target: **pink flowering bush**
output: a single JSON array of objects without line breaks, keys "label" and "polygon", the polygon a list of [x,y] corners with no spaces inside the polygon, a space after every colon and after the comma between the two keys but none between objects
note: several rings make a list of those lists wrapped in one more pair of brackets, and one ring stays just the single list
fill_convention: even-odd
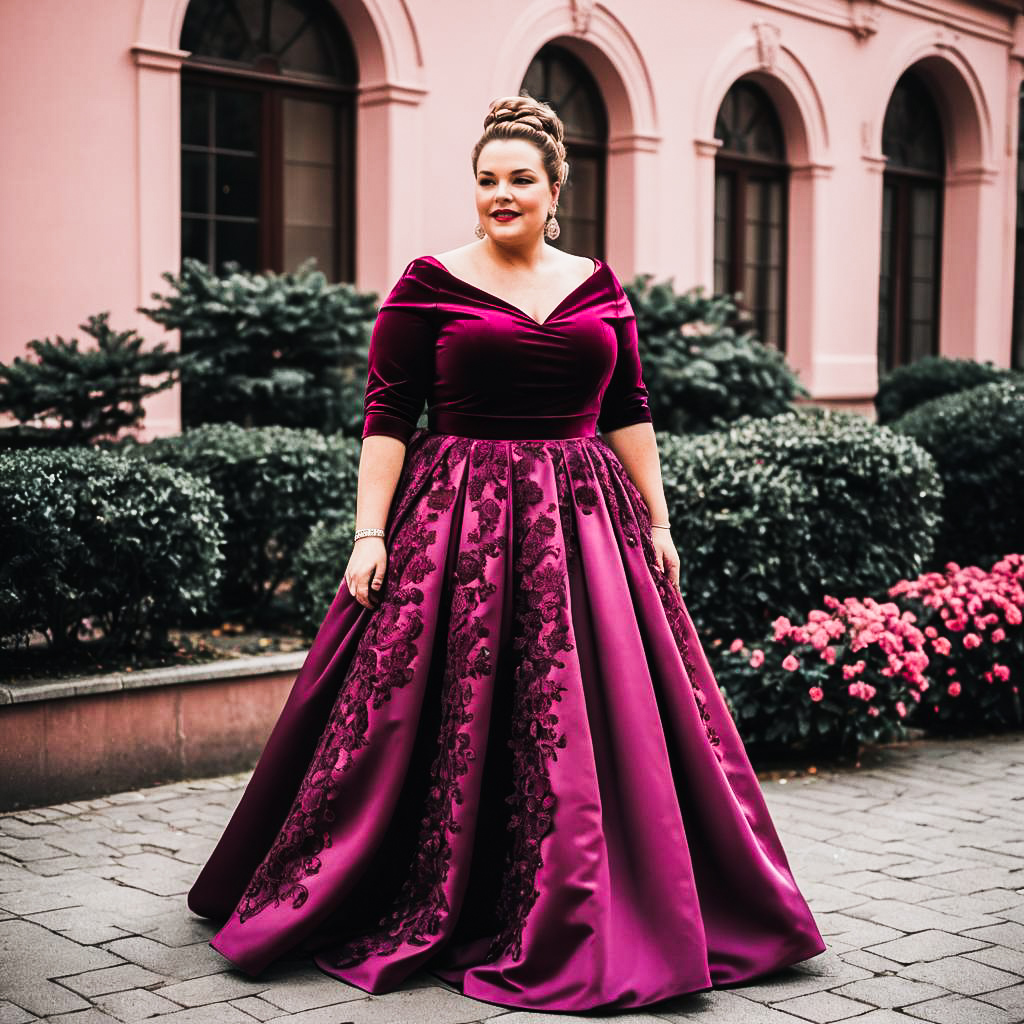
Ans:
[{"label": "pink flowering bush", "polygon": [[919,624],[925,634],[932,688],[918,710],[919,724],[927,728],[939,727],[956,731],[979,728],[1021,727],[1023,723],[1020,689],[1024,668],[1024,555],[1010,554],[995,563],[990,570],[948,562],[944,572],[928,572],[913,580],[902,580],[889,590],[890,596],[917,613]]},{"label": "pink flowering bush", "polygon": [[783,615],[772,622],[773,632],[760,644],[747,644],[740,638],[714,656],[719,680],[736,714],[736,723],[746,743],[812,749],[851,750],[864,741],[883,742],[905,736],[905,722],[931,685],[925,673],[929,663],[924,632],[917,627],[915,614],[891,602],[824,597],[825,608],[812,610],[804,622],[795,624]]}]

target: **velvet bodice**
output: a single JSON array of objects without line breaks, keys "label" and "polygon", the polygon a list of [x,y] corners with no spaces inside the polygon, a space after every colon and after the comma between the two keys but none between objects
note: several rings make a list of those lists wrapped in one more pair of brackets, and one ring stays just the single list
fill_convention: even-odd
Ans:
[{"label": "velvet bodice", "polygon": [[583,437],[652,419],[639,358],[635,314],[618,279],[607,263],[596,259],[594,273],[565,296],[542,323],[509,302],[456,277],[430,255],[412,259],[381,306],[371,336],[362,437],[384,433],[408,443],[426,404],[428,429],[465,436],[507,438]]}]

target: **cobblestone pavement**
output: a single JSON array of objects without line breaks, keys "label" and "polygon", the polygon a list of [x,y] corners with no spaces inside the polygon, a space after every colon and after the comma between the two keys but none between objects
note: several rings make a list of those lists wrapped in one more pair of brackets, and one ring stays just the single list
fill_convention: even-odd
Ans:
[{"label": "cobblestone pavement", "polygon": [[[748,985],[683,996],[629,1013],[600,1018],[609,1024],[697,1021],[718,1024],[855,1021],[859,1024],[1020,1024],[1024,1019],[1024,733],[962,741],[921,741],[885,748],[869,766],[761,782],[796,877],[830,947],[826,953]],[[585,1017],[508,1010],[465,997],[422,971],[398,992],[376,997],[329,977],[305,959],[281,959],[257,981],[236,970],[206,943],[216,928],[188,912],[184,897],[249,778],[244,774],[182,783],[0,816],[0,1024],[36,1021],[84,1024],[151,1019],[176,1024],[232,1024],[256,1020],[308,1024],[460,1024],[499,1020],[504,1024],[570,1024]]]}]

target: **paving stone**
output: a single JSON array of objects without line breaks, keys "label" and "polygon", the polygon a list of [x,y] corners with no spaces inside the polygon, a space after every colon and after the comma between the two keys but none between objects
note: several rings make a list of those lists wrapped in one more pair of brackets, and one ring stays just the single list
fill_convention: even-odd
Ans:
[{"label": "paving stone", "polygon": [[869,947],[869,951],[905,964],[921,961],[934,960],[954,954],[981,948],[985,944],[980,940],[968,939],[961,936],[938,930],[926,930],[888,941]]},{"label": "paving stone", "polygon": [[230,1004],[260,1021],[267,1021],[273,1018],[281,1018],[281,1012],[280,1008],[258,997],[251,996],[233,1000]]},{"label": "paving stone", "polygon": [[155,1018],[150,1018],[158,1024],[251,1024],[254,1018],[228,1003],[220,1003],[202,1007],[182,1009],[178,1011],[162,1014]]},{"label": "paving stone", "polygon": [[[690,1024],[694,1021],[728,1024],[797,1024],[806,1020],[770,1007],[728,990],[719,989],[697,993],[672,1000],[661,1001],[646,1008],[659,1019],[675,1024]],[[495,1024],[509,1024],[509,1016],[495,1018]],[[577,1018],[591,1022],[596,1018]],[[528,1019],[531,1024],[534,1018],[532,1013]]]},{"label": "paving stone", "polygon": [[862,949],[857,949],[848,952],[844,952],[842,957],[845,962],[861,967],[876,973],[898,971],[903,965]]},{"label": "paving stone", "polygon": [[[433,986],[399,991],[346,1002],[340,1006],[323,1006],[293,1014],[287,1018],[289,1024],[340,1024],[343,1020],[356,1024],[466,1024],[479,1020],[487,1011],[488,1004],[454,993],[442,988]],[[624,1016],[602,1018],[602,1024],[660,1024],[656,1017],[641,1013]],[[509,1022],[514,1018],[498,1015],[496,1019]],[[558,1014],[558,1024],[564,1024],[567,1018]],[[530,1024],[535,1024],[536,1014],[529,1014]]]},{"label": "paving stone", "polygon": [[65,987],[53,983],[51,979],[116,965],[124,961],[113,953],[92,947],[81,946],[30,922],[14,919],[0,923],[0,963],[4,964],[2,994],[15,1004],[40,1016],[85,1009],[90,1005]]},{"label": "paving stone", "polygon": [[981,924],[994,923],[995,919],[976,914],[971,917],[958,917],[950,914],[913,905],[902,900],[886,899],[876,899],[848,911],[849,916],[860,917],[873,922],[882,924],[904,932],[914,932],[932,929],[961,933],[971,928],[979,928]]},{"label": "paving stone", "polygon": [[186,1007],[200,1006],[258,994],[267,989],[265,980],[254,981],[241,977],[236,973],[219,973],[189,980],[162,987],[157,992],[162,996]]},{"label": "paving stone", "polygon": [[1017,984],[1012,986],[978,995],[977,998],[1018,1014],[1021,1020],[1024,1021],[1024,984]]},{"label": "paving stone", "polygon": [[117,1019],[93,1007],[86,1010],[53,1016],[47,1018],[47,1024],[121,1024]]},{"label": "paving stone", "polygon": [[40,914],[26,915],[26,919],[42,926],[82,945],[96,945],[132,934],[108,921],[104,915],[93,908],[73,907],[66,909],[52,911]]},{"label": "paving stone", "polygon": [[0,1024],[29,1024],[40,1019],[34,1015],[10,1002],[0,999]]},{"label": "paving stone", "polygon": [[101,1009],[121,1021],[131,1024],[135,1022],[149,1019],[157,1015],[170,1013],[182,1009],[179,1005],[145,988],[138,988],[94,997],[92,1001]]},{"label": "paving stone", "polygon": [[941,986],[894,976],[879,976],[849,983],[832,990],[837,994],[860,1000],[876,1007],[885,1008],[901,1007],[948,994],[948,989]]},{"label": "paving stone", "polygon": [[901,976],[939,985],[951,992],[966,995],[976,995],[1015,984],[1020,979],[1017,975],[965,957],[951,956],[930,962],[908,964],[899,971]]},{"label": "paving stone", "polygon": [[265,982],[262,987],[261,998],[285,1011],[292,1013],[365,998],[365,991],[328,975],[315,966],[275,966],[260,975]]},{"label": "paving stone", "polygon": [[843,1020],[860,1014],[873,1008],[866,1003],[826,991],[820,991],[803,995],[774,1004],[773,1008],[788,1012],[811,1021],[822,1023]]},{"label": "paving stone", "polygon": [[88,997],[144,987],[160,981],[162,976],[149,971],[134,964],[126,964],[60,978],[61,984],[84,996]]},{"label": "paving stone", "polygon": [[909,1007],[905,1010],[909,1015],[940,1024],[1021,1024],[1020,1019],[1017,1015],[985,1002],[965,996],[951,995]]},{"label": "paving stone", "polygon": [[168,947],[140,935],[104,944],[103,948],[126,960],[177,980],[185,980],[220,973],[226,969],[226,960],[205,942],[177,948]]},{"label": "paving stone", "polygon": [[1005,946],[1012,949],[1024,949],[1024,925],[1013,922],[1003,922],[998,924],[971,929],[965,932],[966,937],[980,939],[987,942]]}]

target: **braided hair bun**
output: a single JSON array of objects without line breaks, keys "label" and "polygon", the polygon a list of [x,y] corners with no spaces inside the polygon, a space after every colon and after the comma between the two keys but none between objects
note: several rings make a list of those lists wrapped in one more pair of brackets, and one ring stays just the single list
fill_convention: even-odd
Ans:
[{"label": "braided hair bun", "polygon": [[543,165],[551,183],[565,184],[569,171],[564,142],[564,125],[552,107],[531,97],[524,89],[522,95],[501,97],[492,101],[484,120],[484,132],[472,151],[472,165],[475,176],[480,152],[487,143],[494,139],[522,138],[534,144],[541,153]]}]

